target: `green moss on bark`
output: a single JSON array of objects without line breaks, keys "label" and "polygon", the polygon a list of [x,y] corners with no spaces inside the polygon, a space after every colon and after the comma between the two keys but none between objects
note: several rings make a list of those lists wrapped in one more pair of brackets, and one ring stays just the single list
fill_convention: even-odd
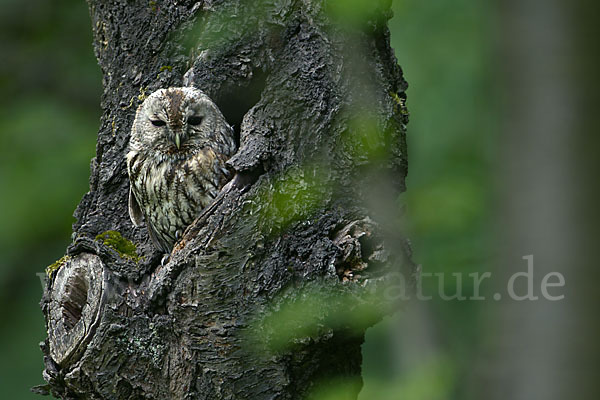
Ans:
[{"label": "green moss on bark", "polygon": [[131,259],[136,262],[138,262],[140,258],[137,253],[137,248],[134,243],[129,240],[125,238],[117,231],[110,230],[102,233],[96,236],[94,239],[101,242],[105,245],[113,249],[123,258],[127,258]]}]

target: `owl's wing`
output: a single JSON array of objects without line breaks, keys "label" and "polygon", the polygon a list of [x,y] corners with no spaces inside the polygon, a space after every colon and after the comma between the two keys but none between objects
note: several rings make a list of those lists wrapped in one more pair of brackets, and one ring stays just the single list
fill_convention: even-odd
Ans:
[{"label": "owl's wing", "polygon": [[[143,213],[136,198],[131,189],[130,188],[129,195],[129,207],[128,205],[130,219],[136,227],[141,227],[144,223],[145,218]],[[165,253],[169,253],[170,251],[169,246],[165,242],[160,240],[159,236],[152,225],[148,222],[146,224],[150,238],[154,245]]]},{"label": "owl's wing", "polygon": [[159,249],[164,253],[167,254],[171,252],[171,248],[169,246],[165,241],[160,239],[160,237],[155,230],[152,224],[148,222],[146,225],[147,227],[149,236],[155,247]]},{"label": "owl's wing", "polygon": [[144,219],[143,214],[135,196],[130,187],[129,196],[128,209],[130,218],[134,225],[134,226],[139,227],[143,225]]}]

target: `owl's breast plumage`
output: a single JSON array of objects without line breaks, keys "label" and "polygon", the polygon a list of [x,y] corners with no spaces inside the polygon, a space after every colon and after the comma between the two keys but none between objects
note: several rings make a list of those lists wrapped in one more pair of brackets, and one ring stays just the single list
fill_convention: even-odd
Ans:
[{"label": "owl's breast plumage", "polygon": [[152,239],[166,252],[170,251],[177,238],[196,217],[217,195],[220,188],[229,180],[230,176],[225,164],[226,156],[215,152],[210,146],[206,146],[182,157],[154,154],[130,153],[128,157],[128,165],[132,191],[138,203],[146,221]]}]

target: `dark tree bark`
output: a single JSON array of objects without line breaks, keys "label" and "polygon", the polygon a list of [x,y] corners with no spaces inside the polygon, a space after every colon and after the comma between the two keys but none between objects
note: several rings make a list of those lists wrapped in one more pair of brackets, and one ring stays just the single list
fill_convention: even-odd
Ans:
[{"label": "dark tree bark", "polygon": [[[77,208],[73,243],[49,280],[42,304],[47,319],[48,339],[41,345],[45,355],[45,389],[62,398],[118,399],[137,398],[260,399],[298,399],[310,396],[319,385],[340,381],[348,399],[355,399],[360,389],[361,346],[365,329],[396,308],[394,290],[404,290],[414,271],[406,241],[399,232],[395,218],[397,196],[403,190],[407,167],[405,137],[406,111],[404,102],[406,85],[389,43],[390,1],[357,2],[305,0],[108,2],[88,0],[94,31],[94,48],[104,76],[103,114],[97,144],[97,154],[91,165],[90,189]],[[239,136],[239,152],[229,161],[237,175],[186,232],[164,266],[145,229],[135,229],[127,216],[128,183],[124,159],[135,110],[145,96],[158,88],[183,85],[197,86],[215,100]]]}]

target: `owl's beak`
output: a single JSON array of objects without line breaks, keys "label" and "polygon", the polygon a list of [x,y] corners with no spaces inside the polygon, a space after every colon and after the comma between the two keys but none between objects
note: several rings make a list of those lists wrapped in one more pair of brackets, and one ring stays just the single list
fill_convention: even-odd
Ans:
[{"label": "owl's beak", "polygon": [[180,137],[179,133],[176,133],[175,136],[175,142],[177,149],[180,149]]}]

